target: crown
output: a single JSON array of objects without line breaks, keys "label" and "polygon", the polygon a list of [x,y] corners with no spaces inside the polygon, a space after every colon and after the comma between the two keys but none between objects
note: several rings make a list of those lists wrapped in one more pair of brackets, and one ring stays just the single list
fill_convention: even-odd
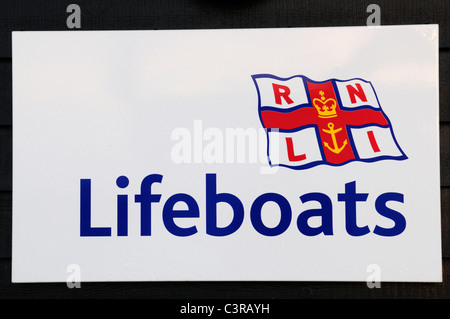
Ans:
[{"label": "crown", "polygon": [[330,118],[335,117],[337,116],[336,109],[335,111],[337,105],[336,100],[332,98],[326,99],[324,95],[325,95],[323,91],[320,91],[319,94],[321,95],[320,99],[316,98],[313,99],[313,104],[316,109],[318,112],[318,116],[321,118]]}]

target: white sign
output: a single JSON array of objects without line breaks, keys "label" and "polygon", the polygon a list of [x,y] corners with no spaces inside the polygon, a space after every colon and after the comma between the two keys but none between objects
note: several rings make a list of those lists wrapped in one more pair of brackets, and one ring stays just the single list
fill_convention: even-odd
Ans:
[{"label": "white sign", "polygon": [[372,269],[376,269],[379,281],[417,281],[438,282],[442,280],[441,259],[438,106],[438,27],[434,25],[406,26],[223,30],[62,32],[13,32],[13,282],[234,280],[319,281],[366,281],[373,277]]}]

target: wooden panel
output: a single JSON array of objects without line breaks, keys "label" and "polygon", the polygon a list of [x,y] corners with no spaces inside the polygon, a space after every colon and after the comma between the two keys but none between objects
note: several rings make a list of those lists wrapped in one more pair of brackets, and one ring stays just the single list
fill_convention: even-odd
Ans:
[{"label": "wooden panel", "polygon": [[0,258],[11,258],[12,238],[12,192],[0,192]]},{"label": "wooden panel", "polygon": [[163,298],[213,299],[217,298],[236,299],[274,299],[331,298],[420,298],[450,298],[450,259],[443,259],[443,283],[397,283],[381,282],[381,288],[369,289],[365,282],[157,282],[83,283],[81,278],[81,288],[68,289],[65,283],[48,283],[44,284],[32,283],[12,284],[10,279],[11,269],[11,259],[0,259],[0,298]]},{"label": "wooden panel", "polygon": [[0,59],[0,125],[12,125],[12,60],[9,58]]},{"label": "wooden panel", "polygon": [[442,187],[441,190],[441,226],[442,248],[442,254],[444,258],[450,258],[450,187]]},{"label": "wooden panel", "polygon": [[439,89],[440,95],[439,93],[440,101],[439,100],[440,107],[440,122],[450,122],[450,49],[441,49],[439,53]]},{"label": "wooden panel", "polygon": [[0,126],[0,191],[10,191],[12,188],[12,130],[10,126]]},{"label": "wooden panel", "polygon": [[[336,0],[301,1],[293,0],[261,1],[254,0],[240,1],[173,0],[159,1],[136,0],[131,2],[118,0],[105,1],[104,2],[81,0],[76,2],[82,9],[82,30],[152,29],[242,28],[269,27],[313,27],[336,26],[365,26],[368,15],[366,8],[374,1]],[[64,0],[29,1],[23,0],[0,1],[0,44],[0,57],[11,57],[11,30],[67,30],[66,21],[68,14],[65,8],[74,1]],[[450,27],[448,23],[450,15],[450,2],[446,0],[404,0],[400,1],[379,0],[375,2],[381,7],[381,25],[406,24],[440,24],[440,47],[450,47]]]},{"label": "wooden panel", "polygon": [[441,182],[441,186],[450,186],[450,123],[441,123],[440,126],[440,162]]}]

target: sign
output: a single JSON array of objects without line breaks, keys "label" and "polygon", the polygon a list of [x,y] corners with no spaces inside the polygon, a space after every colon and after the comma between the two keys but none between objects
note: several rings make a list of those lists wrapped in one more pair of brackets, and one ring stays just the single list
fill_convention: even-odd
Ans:
[{"label": "sign", "polygon": [[222,30],[13,32],[13,235],[12,282],[64,282],[76,277],[76,281],[255,281],[366,281],[375,276],[378,281],[440,282],[442,278],[441,259],[438,108],[438,27],[434,25],[401,26]]}]

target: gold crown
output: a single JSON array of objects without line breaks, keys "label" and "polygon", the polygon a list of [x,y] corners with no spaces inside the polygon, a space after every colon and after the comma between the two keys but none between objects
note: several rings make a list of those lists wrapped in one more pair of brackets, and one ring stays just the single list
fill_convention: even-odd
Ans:
[{"label": "gold crown", "polygon": [[316,98],[313,99],[313,104],[316,109],[318,112],[318,116],[321,118],[330,118],[335,117],[337,116],[336,109],[335,111],[337,105],[336,100],[332,98],[326,99],[323,91],[318,92],[320,93],[321,97],[320,99]]}]

